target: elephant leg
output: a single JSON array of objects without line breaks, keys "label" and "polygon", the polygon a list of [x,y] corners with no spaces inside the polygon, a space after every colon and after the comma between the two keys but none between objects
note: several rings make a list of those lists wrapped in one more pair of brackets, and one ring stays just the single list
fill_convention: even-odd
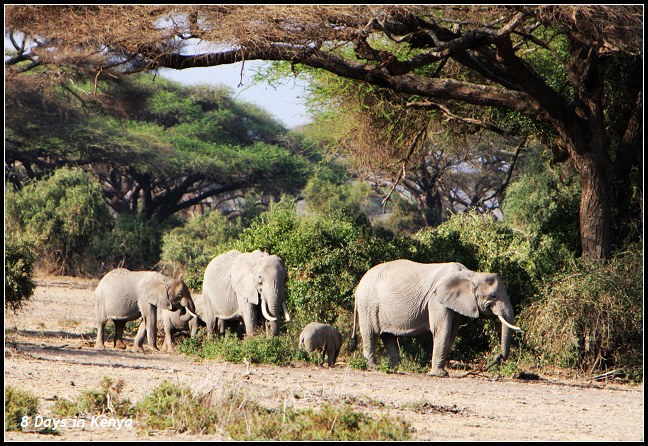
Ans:
[{"label": "elephant leg", "polygon": [[165,334],[164,343],[162,349],[165,351],[169,352],[173,352],[174,348],[173,341],[173,329],[169,327],[169,328],[165,327]]},{"label": "elephant leg", "polygon": [[149,347],[155,350],[159,351],[157,344],[157,319],[154,315],[150,315],[146,320],[146,331],[147,339]]},{"label": "elephant leg", "polygon": [[226,321],[222,319],[218,319],[217,324],[218,332],[221,336],[225,336],[225,335],[227,328],[228,325]]},{"label": "elephant leg", "polygon": [[446,310],[448,314],[444,314],[443,317],[438,317],[434,320],[433,329],[433,348],[430,375],[443,377],[448,376],[448,372],[445,369],[447,358],[452,344],[451,343],[453,338],[452,334],[454,330],[456,336],[456,329],[453,330],[453,318],[451,314],[449,314],[450,310]]},{"label": "elephant leg", "polygon": [[141,352],[143,351],[143,347],[144,339],[146,335],[146,323],[144,318],[142,318],[142,319],[139,326],[137,334],[135,338],[133,347],[133,351]]},{"label": "elephant leg", "polygon": [[258,313],[257,306],[255,305],[248,305],[243,314],[243,321],[245,325],[245,330],[246,336],[253,336],[256,331],[256,325]]},{"label": "elephant leg", "polygon": [[125,326],[127,321],[121,320],[113,320],[114,325],[115,329],[114,342],[114,348],[119,349],[125,349],[126,345],[123,341],[123,334]]},{"label": "elephant leg", "polygon": [[97,330],[97,336],[96,341],[95,348],[99,349],[103,349],[104,347],[104,338],[105,334],[104,333],[106,321],[98,319]]},{"label": "elephant leg", "polygon": [[382,333],[381,338],[385,347],[385,348],[390,360],[391,367],[396,367],[400,362],[400,356],[397,338],[395,335],[388,333]]},{"label": "elephant leg", "polygon": [[368,330],[361,330],[361,334],[363,339],[363,354],[367,361],[367,366],[370,368],[376,368],[377,364],[375,355],[376,339],[376,335]]},{"label": "elephant leg", "polygon": [[337,358],[338,352],[338,351],[334,345],[327,345],[326,348],[327,356],[327,360],[329,367],[334,367]]}]

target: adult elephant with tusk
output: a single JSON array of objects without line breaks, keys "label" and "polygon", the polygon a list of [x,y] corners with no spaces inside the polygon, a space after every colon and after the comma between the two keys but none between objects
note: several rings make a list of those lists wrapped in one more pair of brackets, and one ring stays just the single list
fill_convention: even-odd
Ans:
[{"label": "adult elephant with tusk", "polygon": [[287,271],[283,261],[280,257],[259,250],[249,253],[243,253],[237,250],[232,250],[216,257],[208,265],[205,271],[203,285],[203,293],[207,309],[204,320],[207,326],[208,333],[213,333],[218,323],[218,331],[224,335],[226,325],[242,319],[244,323],[247,337],[253,335],[259,327],[259,312],[264,318],[267,333],[274,336],[279,334],[280,319],[283,312],[286,322],[290,320],[285,301],[285,285],[287,277]]},{"label": "adult elephant with tusk", "polygon": [[448,376],[445,367],[450,349],[457,334],[458,327],[464,317],[476,318],[482,315],[489,317],[498,317],[502,324],[501,337],[501,351],[495,359],[501,362],[509,357],[512,332],[521,329],[514,325],[514,312],[504,285],[497,274],[475,272],[458,263],[434,263],[426,264],[402,259],[376,265],[363,276],[356,289],[352,346],[356,339],[356,316],[363,341],[363,352],[371,368],[376,366],[375,349],[376,337],[381,336],[393,367],[400,362],[397,336],[417,336],[431,331],[433,347],[430,374],[436,376]]}]

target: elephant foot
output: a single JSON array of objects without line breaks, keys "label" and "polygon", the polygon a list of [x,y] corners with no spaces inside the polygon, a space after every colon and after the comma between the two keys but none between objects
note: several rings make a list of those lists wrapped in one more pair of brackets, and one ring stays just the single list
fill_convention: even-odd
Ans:
[{"label": "elephant foot", "polygon": [[432,376],[443,377],[447,377],[449,376],[448,372],[444,369],[442,368],[432,368],[428,373],[428,375]]},{"label": "elephant foot", "polygon": [[114,345],[115,349],[121,349],[123,350],[127,348],[126,344],[121,340],[117,340]]},{"label": "elephant foot", "polygon": [[133,352],[140,353],[144,353],[144,350],[142,346],[136,346],[134,345],[131,350]]},{"label": "elephant foot", "polygon": [[102,344],[97,343],[94,348],[97,349],[101,350],[105,349],[104,345]]}]

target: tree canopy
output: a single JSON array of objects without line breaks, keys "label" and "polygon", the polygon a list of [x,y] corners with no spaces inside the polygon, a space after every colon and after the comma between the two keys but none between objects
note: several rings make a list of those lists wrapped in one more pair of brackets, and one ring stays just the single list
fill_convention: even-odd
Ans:
[{"label": "tree canopy", "polygon": [[[581,181],[580,234],[584,258],[609,258],[614,242],[613,229],[625,215],[641,219],[641,194],[633,194],[641,160],[643,6],[576,5],[490,6],[453,5],[297,6],[186,5],[182,6],[13,6],[6,9],[6,29],[17,51],[5,61],[9,77],[34,68],[50,79],[60,77],[71,79],[80,72],[96,82],[119,74],[153,70],[163,67],[178,69],[213,66],[254,59],[288,61],[296,67],[304,65],[404,95],[411,108],[433,108],[450,117],[484,109],[507,112],[545,126],[547,131],[541,135],[557,161],[571,161]],[[187,51],[188,45],[200,42],[201,54]],[[547,63],[559,68],[560,75],[546,71]],[[509,120],[514,131],[516,120]]]},{"label": "tree canopy", "polygon": [[100,180],[109,205],[118,213],[141,213],[146,217],[162,221],[179,211],[199,204],[214,207],[254,189],[269,195],[296,191],[304,184],[309,161],[294,152],[298,146],[287,130],[264,111],[253,105],[233,100],[233,92],[225,88],[204,86],[186,87],[148,75],[114,85],[101,84],[105,96],[118,106],[99,107],[93,95],[87,93],[93,86],[77,82],[46,94],[28,77],[12,80],[6,103],[11,112],[6,118],[5,161],[9,180],[19,188],[30,178],[38,178],[63,165],[76,165],[90,171]]}]

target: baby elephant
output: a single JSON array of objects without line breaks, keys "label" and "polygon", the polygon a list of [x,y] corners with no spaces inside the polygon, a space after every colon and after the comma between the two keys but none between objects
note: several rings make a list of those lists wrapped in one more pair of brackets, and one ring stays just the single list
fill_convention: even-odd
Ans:
[{"label": "baby elephant", "polygon": [[333,367],[335,363],[342,344],[342,335],[337,329],[328,324],[316,322],[311,322],[305,326],[300,335],[299,347],[309,352],[318,351],[322,351],[322,360],[326,352],[327,360],[329,367]]},{"label": "baby elephant", "polygon": [[189,331],[192,338],[196,336],[200,327],[205,325],[203,320],[205,312],[204,305],[204,296],[199,296],[194,300],[195,308],[195,315],[191,317],[188,321],[182,315],[180,310],[174,311],[163,309],[161,313],[165,335],[163,349],[171,353],[174,349],[173,335],[178,332]]}]

